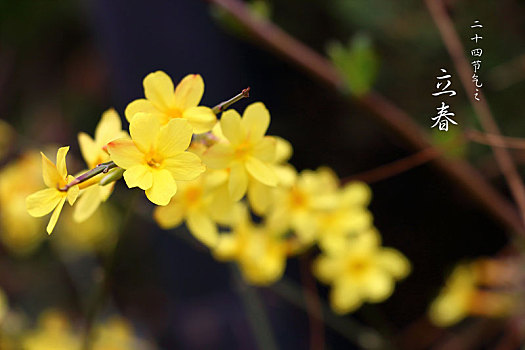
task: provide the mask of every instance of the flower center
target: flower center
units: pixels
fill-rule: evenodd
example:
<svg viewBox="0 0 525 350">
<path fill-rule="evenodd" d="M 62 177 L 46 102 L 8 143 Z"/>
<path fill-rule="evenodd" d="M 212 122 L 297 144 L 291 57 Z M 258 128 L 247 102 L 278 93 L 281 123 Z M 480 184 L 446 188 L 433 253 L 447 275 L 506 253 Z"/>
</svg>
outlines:
<svg viewBox="0 0 525 350">
<path fill-rule="evenodd" d="M 365 258 L 359 258 L 350 262 L 348 266 L 349 273 L 356 277 L 360 277 L 366 274 L 370 267 L 370 262 Z"/>
<path fill-rule="evenodd" d="M 183 114 L 179 109 L 171 109 L 169 112 L 169 117 L 172 118 L 182 118 Z"/>
<path fill-rule="evenodd" d="M 188 205 L 192 205 L 196 204 L 199 200 L 202 192 L 200 188 L 196 187 L 189 187 L 185 192 L 185 199 Z"/>
<path fill-rule="evenodd" d="M 150 167 L 155 168 L 159 168 L 162 164 L 162 160 L 160 160 L 157 158 L 155 158 L 155 155 L 150 153 L 151 154 L 146 155 L 146 162 Z"/>
<path fill-rule="evenodd" d="M 295 189 L 292 189 L 290 195 L 291 199 L 291 203 L 293 207 L 302 207 L 306 206 L 307 202 L 306 196 L 300 191 L 297 188 L 293 188 Z"/>
<path fill-rule="evenodd" d="M 235 152 L 235 157 L 238 159 L 245 159 L 251 152 L 251 144 L 247 142 L 244 142 L 242 143 L 236 147 Z"/>
</svg>

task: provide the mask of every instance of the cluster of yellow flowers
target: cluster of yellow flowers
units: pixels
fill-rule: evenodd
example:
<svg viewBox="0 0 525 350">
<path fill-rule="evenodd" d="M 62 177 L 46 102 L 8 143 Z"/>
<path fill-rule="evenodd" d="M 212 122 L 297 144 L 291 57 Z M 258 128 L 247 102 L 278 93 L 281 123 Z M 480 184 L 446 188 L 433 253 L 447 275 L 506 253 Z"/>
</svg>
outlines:
<svg viewBox="0 0 525 350">
<path fill-rule="evenodd" d="M 35 326 L 31 326 L 24 316 L 18 312 L 10 310 L 4 293 L 0 289 L 0 348 L 4 350 L 14 350 L 18 349 L 31 350 L 81 350 L 85 341 L 84 336 L 75 326 L 73 322 L 64 313 L 54 309 L 48 309 L 41 313 Z M 156 348 L 149 342 L 136 336 L 132 325 L 123 317 L 114 315 L 101 322 L 94 325 L 89 348 L 95 350 L 126 350 L 133 349 L 152 350 Z"/>
<path fill-rule="evenodd" d="M 512 313 L 519 312 L 517 307 L 522 293 L 523 278 L 522 267 L 523 261 L 512 259 L 480 259 L 467 263 L 463 263 L 456 266 L 448 278 L 446 284 L 431 305 L 429 311 L 429 317 L 434 324 L 444 327 L 453 325 L 469 316 L 502 317 L 508 316 Z"/>
<path fill-rule="evenodd" d="M 204 82 L 200 75 L 188 75 L 175 87 L 170 77 L 159 70 L 148 75 L 143 81 L 145 98 L 133 101 L 126 108 L 125 115 L 130 124 L 128 133 L 122 130 L 120 118 L 113 109 L 104 113 L 93 138 L 83 133 L 79 134 L 79 145 L 89 170 L 76 177 L 68 174 L 65 159 L 68 147 L 58 149 L 55 165 L 42 153 L 43 178 L 46 188 L 28 196 L 26 202 L 29 214 L 38 218 L 53 212 L 46 230 L 51 234 L 64 203 L 75 204 L 73 217 L 76 222 L 87 220 L 112 193 L 114 182 L 122 176 L 129 188 L 139 187 L 156 207 L 153 218 L 165 229 L 178 227 L 183 221 L 195 238 L 207 246 L 218 260 L 236 262 L 247 282 L 259 285 L 268 285 L 279 279 L 284 271 L 287 258 L 318 245 L 321 254 L 314 263 L 314 273 L 321 280 L 332 286 L 331 301 L 334 310 L 340 313 L 353 311 L 366 301 L 379 303 L 391 295 L 396 281 L 408 275 L 411 266 L 408 261 L 399 251 L 381 246 L 380 237 L 373 225 L 372 216 L 367 208 L 371 195 L 369 187 L 360 181 L 343 185 L 331 169 L 305 170 L 299 173 L 288 162 L 292 154 L 291 144 L 280 137 L 266 135 L 270 122 L 270 113 L 262 102 L 251 103 L 241 115 L 226 104 L 214 109 L 199 105 L 204 91 Z M 222 111 L 219 121 L 215 115 Z"/>
</svg>

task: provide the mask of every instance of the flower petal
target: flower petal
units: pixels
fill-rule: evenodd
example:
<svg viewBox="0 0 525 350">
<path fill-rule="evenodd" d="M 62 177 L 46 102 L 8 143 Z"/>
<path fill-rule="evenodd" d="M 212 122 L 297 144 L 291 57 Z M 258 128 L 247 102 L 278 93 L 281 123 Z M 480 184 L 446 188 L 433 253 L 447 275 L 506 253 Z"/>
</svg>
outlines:
<svg viewBox="0 0 525 350">
<path fill-rule="evenodd" d="M 246 192 L 248 183 L 248 175 L 242 163 L 236 163 L 231 167 L 230 176 L 228 187 L 231 198 L 233 201 L 237 201 L 241 199 Z"/>
<path fill-rule="evenodd" d="M 214 247 L 217 245 L 219 236 L 216 224 L 212 221 L 210 217 L 200 211 L 194 211 L 190 213 L 189 212 L 186 222 L 191 233 L 200 241 L 209 247 Z"/>
<path fill-rule="evenodd" d="M 57 205 L 63 197 L 60 191 L 55 188 L 48 188 L 39 191 L 30 195 L 26 199 L 26 207 L 29 214 L 34 217 L 40 217 L 46 215 L 52 211 Z"/>
<path fill-rule="evenodd" d="M 363 301 L 361 296 L 358 291 L 353 284 L 347 282 L 343 280 L 338 280 L 333 286 L 330 295 L 330 302 L 332 307 L 336 313 L 341 314 L 347 313 L 355 310 L 361 306 Z"/>
<path fill-rule="evenodd" d="M 122 129 L 122 123 L 120 117 L 116 111 L 112 107 L 102 114 L 101 120 L 98 124 L 95 131 L 95 140 L 100 147 L 102 147 L 113 140 L 125 137 L 126 133 Z"/>
<path fill-rule="evenodd" d="M 44 182 L 49 188 L 55 189 L 61 186 L 64 181 L 61 177 L 55 165 L 41 152 L 42 160 L 42 170 Z"/>
<path fill-rule="evenodd" d="M 154 219 L 161 228 L 166 229 L 174 228 L 180 225 L 183 219 L 185 210 L 181 203 L 172 201 L 168 205 L 164 206 L 159 206 L 155 208 L 153 215 Z"/>
<path fill-rule="evenodd" d="M 82 194 L 78 200 L 73 213 L 73 218 L 75 222 L 80 223 L 84 221 L 90 217 L 96 210 L 99 206 L 102 201 L 102 186 L 95 185 L 86 189 Z"/>
<path fill-rule="evenodd" d="M 64 196 L 59 202 L 54 211 L 46 228 L 47 234 L 51 234 L 56 224 L 66 199 Z"/>
<path fill-rule="evenodd" d="M 78 135 L 78 142 L 80 147 L 81 153 L 87 165 L 91 168 L 95 167 L 98 160 L 98 157 L 100 150 L 94 140 L 87 134 L 81 131 Z"/>
<path fill-rule="evenodd" d="M 168 158 L 185 151 L 190 145 L 193 133 L 191 125 L 185 119 L 171 119 L 165 126 L 161 127 L 158 135 L 157 146 L 157 151 L 163 158 Z"/>
<path fill-rule="evenodd" d="M 177 186 L 172 176 L 169 171 L 164 169 L 160 170 L 152 171 L 153 178 L 153 182 L 151 187 L 146 190 L 146 195 L 149 200 L 155 204 L 164 206 L 168 204 L 177 191 Z"/>
<path fill-rule="evenodd" d="M 144 113 L 137 113 L 133 118 L 130 125 L 130 133 L 133 141 L 139 150 L 144 153 L 148 153 L 153 148 L 156 146 L 157 137 L 160 131 L 161 125 L 159 120 L 154 116 L 150 114 Z"/>
<path fill-rule="evenodd" d="M 185 77 L 180 81 L 175 90 L 174 99 L 174 105 L 179 109 L 183 111 L 189 108 L 194 107 L 198 105 L 201 99 L 204 92 L 204 84 L 203 80 L 201 76 L 197 74 L 190 74 Z"/>
<path fill-rule="evenodd" d="M 157 71 L 147 75 L 144 80 L 143 83 L 145 95 L 148 100 L 151 101 L 154 106 L 162 111 L 166 111 L 170 109 L 174 106 L 174 86 L 171 78 L 165 73 L 161 71 Z"/>
<path fill-rule="evenodd" d="M 152 186 L 153 180 L 152 170 L 148 166 L 144 165 L 135 165 L 126 170 L 123 175 L 127 185 L 129 188 L 138 187 L 144 190 L 148 189 Z"/>
<path fill-rule="evenodd" d="M 183 152 L 176 155 L 170 158 L 164 160 L 163 164 L 164 168 L 170 172 L 174 180 L 187 181 L 192 180 L 198 177 L 202 173 L 207 169 L 202 163 L 200 158 L 196 155 L 190 152 Z"/>
<path fill-rule="evenodd" d="M 263 137 L 267 130 L 270 122 L 270 115 L 264 104 L 260 102 L 255 102 L 257 103 L 250 104 L 245 110 L 243 114 L 242 123 L 243 126 L 246 131 L 247 137 L 254 142 L 258 141 Z"/>
<path fill-rule="evenodd" d="M 210 108 L 202 106 L 193 107 L 186 109 L 183 113 L 183 118 L 189 121 L 193 128 L 195 134 L 202 133 L 210 131 L 214 127 L 217 122 L 216 116 Z"/>
<path fill-rule="evenodd" d="M 74 185 L 76 186 L 73 186 L 68 189 L 66 197 L 70 205 L 72 206 L 75 202 L 78 197 L 80 190 L 79 186 L 78 185 Z M 69 176 L 73 179 L 74 179 L 71 175 Z"/>
<path fill-rule="evenodd" d="M 67 177 L 66 156 L 67 153 L 69 149 L 69 146 L 65 146 L 67 147 L 62 147 L 58 149 L 56 160 L 56 167 L 58 172 L 62 179 L 64 179 Z"/>
<path fill-rule="evenodd" d="M 273 137 L 276 141 L 276 147 L 275 162 L 278 163 L 283 163 L 287 161 L 291 158 L 293 151 L 293 150 L 292 146 L 290 142 L 280 137 L 274 136 Z"/>
<path fill-rule="evenodd" d="M 368 277 L 363 288 L 366 288 L 363 292 L 366 296 L 369 301 L 373 302 L 381 302 L 385 300 L 393 293 L 394 289 L 394 281 L 392 277 L 385 272 L 380 270 L 370 272 Z"/>
<path fill-rule="evenodd" d="M 259 140 L 255 145 L 253 149 L 253 156 L 259 159 L 264 162 L 275 162 L 276 156 L 277 142 L 275 138 L 270 136 L 267 136 Z"/>
<path fill-rule="evenodd" d="M 263 215 L 269 208 L 273 201 L 273 189 L 265 185 L 258 181 L 250 181 L 248 188 L 248 198 L 250 205 L 254 212 L 258 215 Z"/>
<path fill-rule="evenodd" d="M 382 248 L 377 257 L 380 266 L 394 276 L 395 278 L 400 279 L 406 277 L 410 273 L 411 267 L 409 260 L 402 254 L 398 251 L 392 248 Z"/>
<path fill-rule="evenodd" d="M 119 139 L 108 143 L 108 150 L 110 154 L 111 159 L 120 167 L 126 169 L 136 165 L 142 164 L 144 161 L 144 154 L 138 149 L 133 141 L 128 139 Z"/>
<path fill-rule="evenodd" d="M 228 167 L 233 159 L 234 151 L 230 143 L 224 142 L 219 142 L 209 148 L 203 155 L 203 162 L 209 167 L 215 169 L 223 169 Z"/>
<path fill-rule="evenodd" d="M 245 165 L 248 172 L 257 180 L 266 185 L 271 186 L 276 186 L 278 180 L 276 175 L 272 168 L 258 159 L 254 157 L 249 157 L 246 161 Z"/>
<path fill-rule="evenodd" d="M 239 114 L 234 109 L 229 109 L 222 114 L 220 121 L 221 128 L 222 132 L 227 139 L 234 145 L 238 145 L 245 141 L 246 136 L 245 131 L 241 123 L 241 118 Z"/>
<path fill-rule="evenodd" d="M 128 122 L 131 122 L 132 118 L 138 113 L 149 113 L 154 114 L 159 112 L 152 103 L 152 102 L 145 99 L 137 99 L 128 104 L 125 110 L 125 115 Z"/>
</svg>

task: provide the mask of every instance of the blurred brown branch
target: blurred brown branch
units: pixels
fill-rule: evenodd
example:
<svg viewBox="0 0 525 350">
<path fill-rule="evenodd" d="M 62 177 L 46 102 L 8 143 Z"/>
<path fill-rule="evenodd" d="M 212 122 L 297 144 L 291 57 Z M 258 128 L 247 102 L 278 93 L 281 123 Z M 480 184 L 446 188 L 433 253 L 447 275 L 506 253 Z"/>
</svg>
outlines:
<svg viewBox="0 0 525 350">
<path fill-rule="evenodd" d="M 343 88 L 343 79 L 331 62 L 289 35 L 273 23 L 253 15 L 243 2 L 238 0 L 205 0 L 222 9 L 232 16 L 248 30 L 254 37 L 271 50 L 275 52 L 323 83 L 337 90 Z M 432 163 L 437 167 L 491 214 L 507 228 L 524 236 L 525 232 L 522 222 L 513 205 L 506 200 L 496 189 L 485 180 L 481 174 L 468 163 L 461 160 L 452 160 L 445 157 L 438 157 Z M 392 131 L 411 148 L 420 151 L 433 146 L 427 134 L 413 121 L 409 115 L 380 94 L 373 91 L 361 97 L 349 99 L 368 111 Z"/>
<path fill-rule="evenodd" d="M 519 149 L 525 149 L 525 139 L 519 138 L 501 136 L 501 135 L 492 134 L 480 132 L 476 130 L 467 130 L 465 133 L 465 137 L 470 140 L 475 142 L 494 147 L 512 148 Z"/>
</svg>

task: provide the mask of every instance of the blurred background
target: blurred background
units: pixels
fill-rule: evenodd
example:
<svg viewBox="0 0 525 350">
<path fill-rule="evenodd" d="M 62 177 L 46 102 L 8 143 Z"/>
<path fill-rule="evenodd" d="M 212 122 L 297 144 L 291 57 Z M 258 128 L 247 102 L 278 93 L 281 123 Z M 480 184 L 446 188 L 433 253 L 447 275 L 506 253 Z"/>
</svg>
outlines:
<svg viewBox="0 0 525 350">
<path fill-rule="evenodd" d="M 3 187 L 28 186 L 34 172 L 40 181 L 40 165 L 37 151 L 71 144 L 68 165 L 72 174 L 83 170 L 76 136 L 80 130 L 92 135 L 103 111 L 113 106 L 123 118 L 125 105 L 143 95 L 142 80 L 151 71 L 164 70 L 177 82 L 188 73 L 202 74 L 206 87 L 202 104 L 210 107 L 251 86 L 251 97 L 234 106 L 239 111 L 253 101 L 264 101 L 273 119 L 268 133 L 289 139 L 295 149 L 291 162 L 298 170 L 328 165 L 342 178 L 369 170 L 413 153 L 400 140 L 365 111 L 258 44 L 237 22 L 205 1 L 185 0 L 40 0 L 0 0 L 0 70 L 1 166 L 4 171 L 22 156 L 28 179 L 3 179 Z M 304 308 L 290 301 L 287 285 L 301 285 L 298 259 L 289 259 L 284 280 L 271 287 L 257 288 L 243 286 L 227 264 L 218 262 L 184 229 L 161 231 L 151 219 L 152 206 L 144 196 L 134 196 L 121 181 L 101 212 L 86 225 L 73 225 L 64 214 L 55 233 L 48 237 L 44 230 L 45 218 L 28 228 L 21 218 L 10 223 L 4 214 L 1 230 L 0 283 L 13 310 L 22 318 L 9 321 L 33 324 L 44 310 L 59 309 L 71 320 L 83 320 L 85 310 L 100 297 L 97 292 L 101 279 L 101 264 L 107 251 L 115 248 L 104 299 L 96 316 L 102 320 L 116 313 L 127 319 L 136 337 L 160 349 L 257 349 L 257 340 L 250 326 L 247 301 L 254 292 L 266 312 L 279 349 L 305 349 L 309 347 L 309 320 Z M 435 26 L 423 3 L 414 1 L 270 0 L 250 3 L 254 12 L 271 20 L 319 53 L 327 54 L 336 43 L 345 48 L 352 39 L 365 37 L 379 67 L 372 86 L 404 109 L 440 144 L 461 140 L 463 131 L 478 126 L 467 98 Z M 397 285 L 394 295 L 382 304 L 366 305 L 349 316 L 330 316 L 348 330 L 358 323 L 384 334 L 396 348 L 417 348 L 422 332 L 414 332 L 454 264 L 466 259 L 493 255 L 507 243 L 507 231 L 431 165 L 423 165 L 402 174 L 369 184 L 374 194 L 370 209 L 386 246 L 395 247 L 411 259 L 413 274 Z M 484 50 L 480 75 L 484 91 L 504 135 L 520 137 L 525 126 L 521 105 L 525 87 L 525 52 L 524 1 L 503 0 L 498 2 L 447 0 L 449 12 L 465 46 L 471 48 L 472 22 L 479 19 L 483 25 L 481 46 Z M 439 100 L 432 96 L 440 67 L 448 69 L 456 96 L 448 100 L 459 124 L 444 135 L 429 128 Z M 469 160 L 507 196 L 506 187 L 488 146 L 466 142 L 454 148 L 453 156 Z M 362 347 L 328 326 L 325 339 L 326 349 Z M 125 218 L 130 200 L 139 208 L 117 242 L 113 217 Z M 2 203 L 1 211 L 22 204 L 8 199 Z M 523 151 L 514 151 L 519 168 L 523 169 Z M 327 298 L 328 287 L 318 284 L 322 300 Z M 437 331 L 426 324 L 422 333 Z"/>
</svg>

